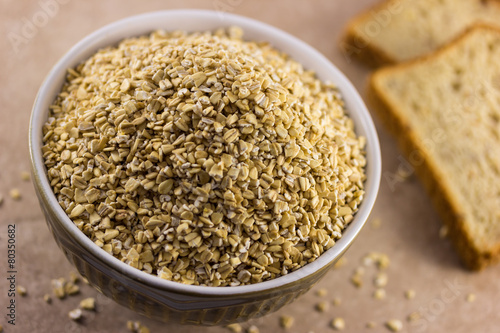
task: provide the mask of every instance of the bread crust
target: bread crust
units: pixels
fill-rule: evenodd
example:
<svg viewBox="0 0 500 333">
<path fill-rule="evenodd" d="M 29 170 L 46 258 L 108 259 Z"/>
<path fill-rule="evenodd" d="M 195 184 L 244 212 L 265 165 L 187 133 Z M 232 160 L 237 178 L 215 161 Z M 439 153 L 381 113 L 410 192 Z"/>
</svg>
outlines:
<svg viewBox="0 0 500 333">
<path fill-rule="evenodd" d="M 367 10 L 359 14 L 349 22 L 340 40 L 340 47 L 342 52 L 346 57 L 355 59 L 370 67 L 375 68 L 382 66 L 390 65 L 399 63 L 400 61 L 376 45 L 372 43 L 362 35 L 358 34 L 355 27 L 369 20 L 372 13 L 388 9 L 396 0 L 385 0 L 373 6 Z M 500 0 L 480 0 L 488 5 L 495 6 L 500 10 Z M 477 23 L 466 29 L 466 31 L 470 30 L 472 26 L 483 25 L 483 23 Z"/>
<path fill-rule="evenodd" d="M 340 44 L 341 50 L 345 57 L 349 59 L 355 59 L 368 66 L 368 67 L 375 68 L 386 65 L 396 64 L 398 62 L 383 51 L 374 44 L 370 44 L 370 42 L 362 36 L 357 34 L 353 27 L 355 23 L 349 25 Z"/>
<path fill-rule="evenodd" d="M 340 46 L 343 54 L 348 58 L 352 58 L 362 62 L 370 67 L 375 68 L 384 65 L 396 64 L 398 61 L 392 57 L 383 50 L 379 48 L 361 35 L 357 34 L 355 27 L 370 18 L 370 13 L 384 9 L 391 3 L 391 0 L 387 0 L 376 5 L 352 19 L 346 28 L 341 39 Z"/>
<path fill-rule="evenodd" d="M 478 29 L 481 30 L 485 29 L 492 30 L 500 34 L 499 28 L 479 24 L 470 28 L 453 42 L 424 57 L 408 62 L 377 70 L 370 76 L 367 92 L 367 101 L 377 113 L 388 130 L 395 136 L 402 151 L 410 161 L 416 159 L 415 153 L 422 157 L 419 163 L 412 163 L 417 175 L 423 183 L 445 225 L 449 230 L 448 235 L 465 266 L 472 270 L 480 270 L 487 266 L 500 261 L 500 242 L 492 247 L 485 244 L 478 244 L 466 221 L 458 200 L 442 180 L 447 176 L 440 169 L 438 164 L 432 157 L 421 143 L 421 139 L 412 127 L 412 125 L 384 93 L 383 89 L 377 85 L 377 78 L 384 75 L 388 75 L 392 72 L 402 70 L 415 65 L 425 63 L 441 56 L 465 40 L 469 34 Z"/>
</svg>

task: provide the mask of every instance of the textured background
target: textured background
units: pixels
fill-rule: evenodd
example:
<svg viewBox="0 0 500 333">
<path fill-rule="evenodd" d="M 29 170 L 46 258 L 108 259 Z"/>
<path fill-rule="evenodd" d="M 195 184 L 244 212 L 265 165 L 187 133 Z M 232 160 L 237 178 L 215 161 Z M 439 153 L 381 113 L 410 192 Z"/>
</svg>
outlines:
<svg viewBox="0 0 500 333">
<path fill-rule="evenodd" d="M 364 91 L 368 70 L 348 58 L 338 47 L 339 36 L 346 22 L 353 16 L 373 4 L 376 0 L 249 1 L 241 0 L 182 1 L 133 1 L 129 0 L 97 1 L 59 0 L 59 6 L 47 15 L 43 5 L 57 0 L 24 1 L 0 0 L 0 193 L 5 199 L 0 211 L 0 322 L 6 332 L 127 332 L 126 320 L 139 320 L 154 332 L 228 332 L 225 328 L 174 327 L 143 318 L 103 297 L 87 285 L 82 287 L 82 294 L 62 301 L 55 298 L 50 306 L 42 300 L 43 294 L 51 292 L 50 279 L 68 276 L 71 267 L 55 244 L 47 229 L 30 182 L 22 181 L 19 173 L 29 169 L 27 138 L 29 115 L 38 88 L 51 67 L 76 42 L 99 27 L 127 16 L 148 11 L 181 8 L 203 8 L 241 14 L 269 23 L 294 35 L 310 44 L 324 54 L 348 76 L 360 91 Z M 346 332 L 363 332 L 367 321 L 376 321 L 377 327 L 369 332 L 387 332 L 382 323 L 391 318 L 403 320 L 405 332 L 497 332 L 500 324 L 500 286 L 498 282 L 499 266 L 477 273 L 466 272 L 461 266 L 448 241 L 439 237 L 440 221 L 420 183 L 412 176 L 408 181 L 391 184 L 387 180 L 406 165 L 392 138 L 377 124 L 381 141 L 383 160 L 383 176 L 380 194 L 371 219 L 381 218 L 381 228 L 374 228 L 370 221 L 346 256 L 348 260 L 346 265 L 328 274 L 315 289 L 328 288 L 327 301 L 339 296 L 343 303 L 339 306 L 330 305 L 328 312 L 318 314 L 313 306 L 322 299 L 311 292 L 277 313 L 244 325 L 255 324 L 263 332 L 285 332 L 279 325 L 279 315 L 286 314 L 295 316 L 295 325 L 288 332 L 328 332 L 330 319 L 342 316 L 346 322 Z M 28 296 L 17 299 L 17 322 L 15 327 L 6 324 L 7 287 L 6 272 L 6 239 L 8 222 L 17 224 L 18 283 L 28 289 Z M 366 268 L 363 288 L 357 289 L 348 281 L 354 270 L 361 265 L 361 257 L 372 251 L 387 253 L 391 260 L 386 300 L 376 300 L 372 298 L 375 268 Z M 76 307 L 84 296 L 97 296 L 98 312 L 87 314 L 81 324 L 72 323 L 67 317 L 67 312 Z M 20 188 L 23 200 L 14 201 L 7 195 L 11 188 Z M 423 318 L 411 324 L 406 321 L 407 314 L 420 310 Z M 417 292 L 415 299 L 405 300 L 404 291 L 411 288 Z M 476 302 L 470 303 L 465 301 L 469 293 L 476 294 Z M 35 29 L 26 29 L 32 23 L 36 23 Z"/>
</svg>

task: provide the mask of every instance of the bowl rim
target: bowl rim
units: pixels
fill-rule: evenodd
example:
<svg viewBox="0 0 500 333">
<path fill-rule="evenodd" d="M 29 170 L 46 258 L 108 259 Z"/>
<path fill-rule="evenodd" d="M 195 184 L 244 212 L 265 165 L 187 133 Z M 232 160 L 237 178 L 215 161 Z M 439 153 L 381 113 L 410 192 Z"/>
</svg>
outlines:
<svg viewBox="0 0 500 333">
<path fill-rule="evenodd" d="M 294 284 L 324 268 L 333 261 L 341 257 L 357 236 L 367 219 L 374 205 L 379 189 L 381 174 L 381 154 L 377 132 L 368 110 L 358 92 L 344 74 L 323 55 L 310 45 L 283 31 L 265 23 L 239 15 L 209 10 L 187 9 L 156 11 L 128 17 L 111 23 L 102 27 L 83 38 L 58 60 L 44 80 L 35 99 L 30 120 L 29 135 L 29 149 L 34 185 L 48 207 L 57 218 L 68 235 L 81 246 L 116 272 L 123 274 L 134 280 L 162 290 L 167 290 L 185 294 L 208 296 L 232 296 L 258 292 L 269 291 L 276 288 Z M 366 149 L 367 167 L 366 165 L 365 197 L 353 220 L 343 232 L 341 237 L 334 246 L 314 261 L 295 271 L 271 280 L 242 286 L 222 287 L 187 285 L 177 282 L 165 280 L 132 267 L 104 251 L 95 244 L 82 232 L 75 225 L 59 205 L 48 180 L 41 152 L 42 127 L 46 120 L 47 100 L 53 101 L 55 95 L 48 96 L 67 69 L 70 63 L 79 63 L 104 45 L 112 45 L 122 39 L 133 36 L 129 34 L 122 34 L 126 27 L 135 24 L 151 24 L 161 19 L 166 20 L 172 17 L 183 17 L 187 20 L 214 20 L 216 16 L 220 21 L 220 28 L 238 24 L 245 31 L 249 30 L 269 37 L 265 39 L 278 49 L 277 44 L 292 46 L 305 56 L 310 57 L 324 65 L 335 77 L 332 81 L 339 89 L 345 101 L 349 96 L 350 106 L 346 100 L 347 112 L 353 119 L 352 114 L 360 115 L 355 123 L 356 132 L 359 136 L 360 127 L 367 140 Z M 149 31 L 163 28 L 160 26 L 150 27 Z M 293 52 L 286 52 L 293 58 Z M 59 85 L 56 91 L 61 91 Z M 113 38 L 114 42 L 108 40 Z"/>
</svg>

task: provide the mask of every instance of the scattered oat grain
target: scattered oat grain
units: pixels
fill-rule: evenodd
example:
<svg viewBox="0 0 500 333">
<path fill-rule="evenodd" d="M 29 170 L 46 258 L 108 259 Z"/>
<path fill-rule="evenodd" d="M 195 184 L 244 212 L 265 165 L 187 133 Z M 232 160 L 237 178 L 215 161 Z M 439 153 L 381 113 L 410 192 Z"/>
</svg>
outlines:
<svg viewBox="0 0 500 333">
<path fill-rule="evenodd" d="M 333 299 L 332 303 L 336 306 L 342 305 L 341 304 L 341 298 L 337 297 Z"/>
<path fill-rule="evenodd" d="M 135 322 L 130 320 L 128 321 L 127 321 L 126 325 L 128 330 L 132 332 L 135 332 L 136 331 L 136 327 L 140 326 L 139 325 L 139 322 Z"/>
<path fill-rule="evenodd" d="M 30 181 L 31 177 L 29 172 L 25 171 L 21 172 L 21 179 L 24 181 Z"/>
<path fill-rule="evenodd" d="M 328 310 L 329 306 L 329 303 L 327 301 L 323 301 L 316 304 L 315 308 L 318 312 L 322 312 L 322 313 Z"/>
<path fill-rule="evenodd" d="M 370 266 L 374 263 L 374 259 L 369 255 L 365 255 L 367 256 L 364 256 L 362 260 L 362 264 L 365 266 Z"/>
<path fill-rule="evenodd" d="M 286 315 L 282 315 L 280 318 L 280 324 L 284 329 L 288 329 L 292 327 L 294 323 L 294 318 L 291 316 Z"/>
<path fill-rule="evenodd" d="M 247 329 L 247 333 L 260 333 L 260 331 L 258 327 L 254 325 L 252 325 Z"/>
<path fill-rule="evenodd" d="M 44 301 L 49 304 L 51 304 L 52 300 L 51 296 L 49 294 L 45 294 L 43 297 Z"/>
<path fill-rule="evenodd" d="M 345 329 L 345 321 L 343 318 L 339 317 L 338 317 L 336 318 L 335 318 L 331 321 L 331 325 L 335 330 L 339 330 L 340 331 Z"/>
<path fill-rule="evenodd" d="M 363 284 L 362 275 L 360 274 L 355 274 L 357 273 L 353 274 L 350 280 L 353 285 L 357 288 L 361 288 Z"/>
<path fill-rule="evenodd" d="M 79 286 L 71 282 L 66 282 L 64 286 L 64 290 L 66 294 L 72 296 L 78 294 L 79 294 L 80 290 Z"/>
<path fill-rule="evenodd" d="M 385 254 L 381 254 L 378 259 L 377 263 L 377 267 L 382 270 L 388 268 L 390 264 L 390 262 L 389 257 Z"/>
<path fill-rule="evenodd" d="M 416 294 L 415 290 L 411 289 L 405 291 L 405 297 L 410 300 L 411 299 L 415 298 Z"/>
<path fill-rule="evenodd" d="M 374 263 L 376 264 L 378 269 L 382 270 L 387 268 L 389 266 L 390 262 L 389 258 L 386 254 L 377 252 L 371 252 L 364 256 L 363 260 L 362 258 L 362 263 L 366 266 L 368 266 Z"/>
<path fill-rule="evenodd" d="M 66 281 L 64 278 L 60 278 L 58 279 L 54 279 L 51 281 L 54 295 L 58 298 L 61 299 L 65 298 L 66 294 L 65 287 Z"/>
<path fill-rule="evenodd" d="M 400 320 L 394 319 L 392 319 L 386 322 L 386 327 L 392 331 L 394 332 L 398 332 L 402 330 L 403 326 L 402 322 Z"/>
<path fill-rule="evenodd" d="M 127 321 L 127 323 L 126 325 L 128 330 L 134 333 L 150 333 L 150 332 L 149 328 L 145 326 L 139 321 Z"/>
<path fill-rule="evenodd" d="M 476 297 L 477 296 L 473 293 L 469 293 L 466 298 L 467 302 L 471 303 L 475 301 Z"/>
<path fill-rule="evenodd" d="M 17 289 L 18 294 L 23 297 L 27 295 L 27 291 L 25 287 L 21 286 L 18 286 Z"/>
<path fill-rule="evenodd" d="M 86 298 L 82 300 L 81 299 L 80 306 L 81 308 L 87 310 L 91 311 L 95 310 L 95 298 L 91 297 L 87 298 Z"/>
<path fill-rule="evenodd" d="M 387 274 L 383 272 L 378 272 L 380 273 L 377 273 L 374 279 L 374 285 L 379 288 L 384 287 L 386 286 L 388 282 L 388 278 Z"/>
<path fill-rule="evenodd" d="M 373 297 L 378 300 L 381 300 L 386 298 L 386 293 L 385 289 L 379 288 L 375 290 L 373 294 Z"/>
<path fill-rule="evenodd" d="M 9 193 L 11 198 L 16 201 L 21 199 L 22 195 L 21 197 L 21 191 L 20 193 L 19 189 L 15 188 L 13 189 L 11 189 Z"/>
<path fill-rule="evenodd" d="M 73 309 L 75 310 L 71 310 L 68 314 L 69 318 L 75 321 L 77 321 L 81 319 L 82 317 L 82 310 L 80 309 Z"/>
<path fill-rule="evenodd" d="M 227 330 L 228 329 L 233 333 L 240 333 L 242 332 L 242 328 L 240 324 L 236 323 L 231 324 L 227 325 L 226 326 Z"/>
<path fill-rule="evenodd" d="M 326 288 L 321 288 L 322 289 L 318 289 L 316 292 L 316 295 L 320 297 L 325 297 L 327 295 L 328 291 Z"/>
</svg>

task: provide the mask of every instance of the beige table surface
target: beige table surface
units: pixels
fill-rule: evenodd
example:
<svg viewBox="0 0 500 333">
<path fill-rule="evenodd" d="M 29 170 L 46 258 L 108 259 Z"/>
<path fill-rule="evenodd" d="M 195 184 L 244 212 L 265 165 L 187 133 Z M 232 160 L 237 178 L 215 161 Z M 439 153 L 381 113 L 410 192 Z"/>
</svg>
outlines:
<svg viewBox="0 0 500 333">
<path fill-rule="evenodd" d="M 46 226 L 31 184 L 21 179 L 20 172 L 29 169 L 27 137 L 29 115 L 37 91 L 44 77 L 57 60 L 75 43 L 94 30 L 117 19 L 147 11 L 181 8 L 198 8 L 217 9 L 245 15 L 274 25 L 302 39 L 323 53 L 347 75 L 360 91 L 364 90 L 368 70 L 344 56 L 338 47 L 338 39 L 342 28 L 352 16 L 373 4 L 377 0 L 248 1 L 238 0 L 184 1 L 99 1 L 59 0 L 60 6 L 48 20 L 43 21 L 42 4 L 57 0 L 0 0 L 0 192 L 5 198 L 0 210 L 0 320 L 5 332 L 71 332 L 127 332 L 126 320 L 139 320 L 154 332 L 229 332 L 225 327 L 204 328 L 172 326 L 144 318 L 97 294 L 92 288 L 83 285 L 81 295 L 61 301 L 55 298 L 50 306 L 43 301 L 43 295 L 51 292 L 50 279 L 66 276 L 72 268 L 56 245 Z M 333 332 L 329 325 L 332 318 L 341 317 L 345 319 L 347 332 L 388 332 L 383 323 L 392 318 L 403 320 L 405 332 L 500 332 L 500 265 L 478 273 L 470 273 L 463 269 L 448 240 L 439 238 L 440 221 L 421 185 L 414 177 L 391 188 L 383 176 L 379 196 L 370 221 L 346 256 L 347 265 L 329 273 L 314 289 L 327 288 L 328 296 L 321 298 L 311 291 L 279 312 L 243 325 L 255 324 L 263 332 L 285 332 L 279 325 L 280 314 L 295 316 L 295 325 L 287 332 Z M 28 288 L 28 296 L 17 299 L 17 326 L 6 324 L 7 288 L 7 265 L 6 240 L 8 223 L 16 223 L 17 230 L 18 283 Z M 387 253 L 391 260 L 386 300 L 376 300 L 372 297 L 375 268 L 366 268 L 363 287 L 357 290 L 348 279 L 361 263 L 362 256 L 374 251 Z M 381 142 L 384 175 L 394 174 L 403 161 L 392 137 L 377 123 Z M 81 324 L 72 323 L 66 313 L 76 307 L 84 295 L 97 297 L 98 313 L 88 314 Z M 23 25 L 38 19 L 40 27 L 29 35 L 25 34 L 21 44 L 14 45 L 9 38 L 22 35 Z M 330 309 L 323 314 L 314 310 L 314 305 L 322 299 L 330 301 Z M 7 195 L 11 188 L 19 188 L 23 199 L 15 202 Z M 411 324 L 405 318 L 414 311 L 423 312 L 423 318 Z M 406 289 L 414 289 L 417 295 L 412 301 L 403 297 Z M 373 228 L 371 220 L 381 218 L 381 228 Z M 376 328 L 368 330 L 364 327 L 368 321 L 375 321 Z M 466 302 L 467 296 L 472 293 L 476 296 L 475 302 Z M 335 307 L 331 302 L 335 298 L 341 298 L 341 304 Z"/>
</svg>

